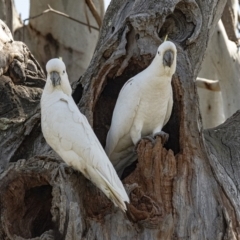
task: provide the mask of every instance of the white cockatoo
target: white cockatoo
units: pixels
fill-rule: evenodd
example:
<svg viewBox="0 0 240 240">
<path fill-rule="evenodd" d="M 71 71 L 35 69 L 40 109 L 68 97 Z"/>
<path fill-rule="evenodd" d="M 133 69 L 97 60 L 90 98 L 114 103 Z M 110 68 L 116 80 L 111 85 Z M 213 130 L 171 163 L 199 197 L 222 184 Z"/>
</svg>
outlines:
<svg viewBox="0 0 240 240">
<path fill-rule="evenodd" d="M 113 203 L 124 211 L 126 211 L 126 206 L 125 202 L 129 202 L 128 196 L 112 164 L 109 160 L 105 152 L 84 115 L 79 110 L 71 96 L 72 90 L 68 78 L 65 65 L 60 59 L 52 59 L 46 64 L 47 75 L 47 79 L 41 100 L 41 122 L 43 134 L 47 142 L 60 156 L 68 165 L 79 171 L 99 188 L 103 191 L 103 192 Z"/>
<path fill-rule="evenodd" d="M 119 94 L 113 113 L 111 125 L 107 137 L 105 151 L 112 162 L 119 175 L 121 175 L 125 167 L 129 166 L 137 157 L 134 147 L 142 137 L 148 136 L 152 134 L 153 138 L 157 135 L 163 135 L 162 129 L 169 119 L 172 111 L 173 101 L 171 81 L 176 69 L 176 60 L 177 50 L 175 44 L 169 41 L 164 41 L 159 47 L 155 57 L 150 65 L 144 70 L 126 82 Z"/>
</svg>

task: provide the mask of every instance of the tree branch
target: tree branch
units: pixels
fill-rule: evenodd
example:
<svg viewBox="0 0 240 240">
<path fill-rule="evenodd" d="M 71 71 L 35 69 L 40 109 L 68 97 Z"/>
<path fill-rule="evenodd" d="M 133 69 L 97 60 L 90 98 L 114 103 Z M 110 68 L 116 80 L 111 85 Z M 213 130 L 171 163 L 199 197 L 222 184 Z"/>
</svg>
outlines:
<svg viewBox="0 0 240 240">
<path fill-rule="evenodd" d="M 66 14 L 61 12 L 54 9 L 49 5 L 48 4 L 48 9 L 45 10 L 41 13 L 37 15 L 30 17 L 26 19 L 23 20 L 25 26 L 25 21 L 39 17 L 49 12 L 55 13 L 56 14 L 67 18 L 71 20 L 81 24 L 88 27 L 90 26 L 92 28 L 99 31 L 99 28 L 95 27 L 96 26 L 88 25 L 88 24 L 78 20 Z"/>
<path fill-rule="evenodd" d="M 102 21 L 100 15 L 99 15 L 95 6 L 93 2 L 91 1 L 93 0 L 85 0 L 85 2 L 89 8 L 98 25 L 99 27 L 100 28 L 102 24 Z"/>
<path fill-rule="evenodd" d="M 89 32 L 91 33 L 90 21 L 89 20 L 87 10 L 87 6 L 86 1 L 84 5 L 84 10 L 86 19 L 88 26 Z"/>
</svg>

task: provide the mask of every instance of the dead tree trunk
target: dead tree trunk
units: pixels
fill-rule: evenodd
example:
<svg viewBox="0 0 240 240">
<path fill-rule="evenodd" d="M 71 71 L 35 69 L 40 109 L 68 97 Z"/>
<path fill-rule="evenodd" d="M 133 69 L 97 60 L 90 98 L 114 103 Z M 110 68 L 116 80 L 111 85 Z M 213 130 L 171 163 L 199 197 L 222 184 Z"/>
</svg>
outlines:
<svg viewBox="0 0 240 240">
<path fill-rule="evenodd" d="M 29 77 L 27 66 L 24 59 L 21 70 L 28 76 L 24 81 L 18 82 L 13 69 L 20 64 L 18 57 L 10 54 L 1 79 L 1 97 L 4 92 L 9 92 L 9 98 L 1 101 L 1 116 L 7 123 L 0 129 L 1 147 L 0 157 L 2 165 L 5 169 L 0 176 L 0 238 L 9 239 L 147 239 L 240 239 L 239 174 L 239 157 L 240 131 L 239 126 L 240 116 L 239 112 L 218 128 L 203 131 L 199 111 L 195 82 L 208 41 L 211 29 L 216 26 L 227 0 L 209 0 L 208 2 L 199 0 L 136 1 L 112 0 L 105 17 L 97 47 L 89 67 L 75 89 L 74 96 L 82 111 L 88 118 L 103 145 L 105 140 L 115 102 L 122 85 L 132 76 L 148 66 L 164 36 L 168 33 L 169 39 L 177 45 L 178 52 L 177 71 L 173 78 L 174 106 L 171 118 L 164 130 L 171 136 L 168 142 L 163 148 L 160 137 L 154 146 L 144 139 L 138 147 L 138 162 L 126 172 L 123 181 L 131 199 L 126 215 L 114 207 L 107 198 L 79 173 L 68 167 L 52 154 L 42 138 L 39 122 L 39 112 L 35 104 L 31 105 L 31 96 L 38 96 L 34 98 L 38 104 L 39 80 L 44 76 L 33 58 L 35 77 Z M 13 116 L 7 111 L 13 102 L 17 102 L 15 109 L 20 111 Z M 13 49 L 17 42 L 8 43 L 9 52 L 17 52 Z M 15 117 L 24 113 L 26 118 L 21 121 L 15 121 Z M 27 85 L 27 78 L 32 85 Z M 25 54 L 31 57 L 31 53 L 27 52 Z M 22 88 L 18 93 L 17 88 Z"/>
<path fill-rule="evenodd" d="M 89 22 L 90 26 L 99 27 L 96 21 L 84 0 L 79 1 L 71 0 L 66 1 L 44 0 L 39 1 L 31 0 L 30 3 L 30 17 L 32 17 L 27 25 L 17 29 L 14 33 L 14 38 L 20 41 L 24 41 L 39 62 L 41 66 L 45 66 L 48 60 L 52 58 L 61 57 L 65 63 L 68 70 L 68 74 L 72 82 L 77 81 L 81 75 L 85 72 L 90 61 L 96 45 L 99 34 L 98 30 L 88 27 L 52 12 L 44 14 L 39 17 L 36 17 L 48 8 L 48 5 L 54 9 L 63 13 L 64 13 L 77 20 L 85 23 Z M 103 0 L 92 0 L 101 20 L 103 18 L 104 10 L 104 5 Z"/>
</svg>

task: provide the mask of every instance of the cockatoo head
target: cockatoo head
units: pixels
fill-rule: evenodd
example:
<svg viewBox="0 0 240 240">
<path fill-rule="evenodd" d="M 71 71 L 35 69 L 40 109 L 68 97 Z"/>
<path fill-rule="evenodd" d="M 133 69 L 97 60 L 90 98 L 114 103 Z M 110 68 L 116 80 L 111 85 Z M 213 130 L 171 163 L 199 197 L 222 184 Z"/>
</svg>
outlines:
<svg viewBox="0 0 240 240">
<path fill-rule="evenodd" d="M 161 75 L 172 75 L 175 73 L 176 67 L 176 62 L 177 50 L 175 44 L 169 41 L 164 41 L 158 48 L 154 61 L 153 61 L 156 68 L 156 64 L 158 65 L 158 69 L 160 70 Z"/>
<path fill-rule="evenodd" d="M 72 91 L 68 78 L 67 72 L 66 71 L 66 67 L 63 61 L 57 58 L 56 58 L 49 60 L 46 65 L 47 77 L 46 88 L 48 88 L 48 90 L 52 91 L 56 89 L 61 90 L 66 94 L 69 95 L 71 95 Z"/>
</svg>

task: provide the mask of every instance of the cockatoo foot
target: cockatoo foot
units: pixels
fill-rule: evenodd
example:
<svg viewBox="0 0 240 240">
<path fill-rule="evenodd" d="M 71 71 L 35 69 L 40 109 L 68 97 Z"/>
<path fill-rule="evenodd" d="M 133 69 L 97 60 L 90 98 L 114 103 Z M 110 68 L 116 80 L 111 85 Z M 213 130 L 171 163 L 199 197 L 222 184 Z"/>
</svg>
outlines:
<svg viewBox="0 0 240 240">
<path fill-rule="evenodd" d="M 162 131 L 155 133 L 153 136 L 153 137 L 155 140 L 157 136 L 158 138 L 158 136 L 161 137 L 162 141 L 162 145 L 165 145 L 166 141 L 167 142 L 169 138 L 169 134 L 168 134 L 163 131 Z"/>
<path fill-rule="evenodd" d="M 139 141 L 143 139 L 145 139 L 151 141 L 151 142 L 154 146 L 155 143 L 155 140 L 153 136 L 151 135 L 147 136 L 142 137 Z"/>
<path fill-rule="evenodd" d="M 155 139 L 151 136 L 153 135 L 148 135 L 150 136 L 145 136 L 138 140 L 134 148 L 134 152 L 138 153 L 137 152 L 137 150 L 139 143 L 142 142 L 140 141 L 145 139 L 148 140 L 152 143 L 153 147 L 155 144 Z"/>
<path fill-rule="evenodd" d="M 143 138 L 139 139 L 134 148 L 134 152 L 138 153 L 137 152 L 137 149 L 139 144 L 141 140 L 145 139 L 149 140 L 152 144 L 154 147 L 156 140 L 157 137 L 161 137 L 162 143 L 162 145 L 166 145 L 164 144 L 168 141 L 169 137 L 169 134 L 168 134 L 163 131 L 159 131 L 161 132 L 158 132 L 152 135 L 141 137 Z"/>
</svg>

